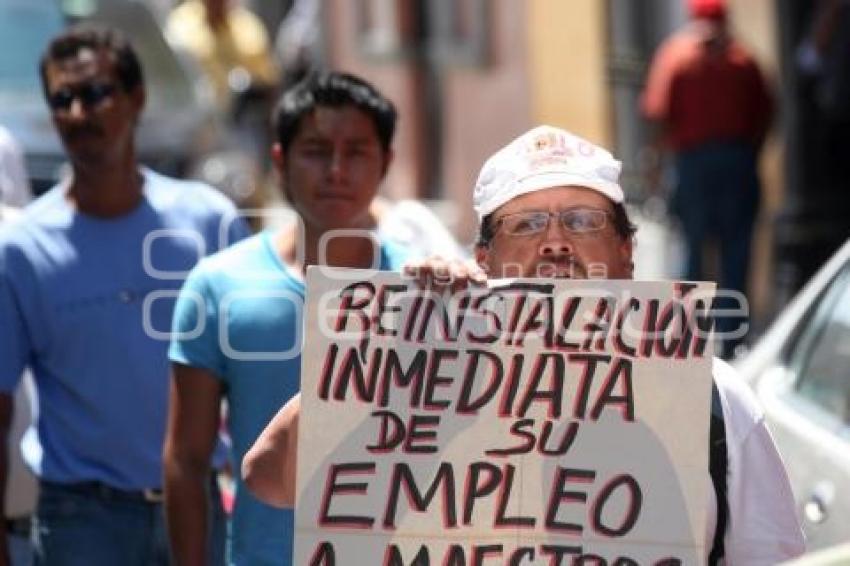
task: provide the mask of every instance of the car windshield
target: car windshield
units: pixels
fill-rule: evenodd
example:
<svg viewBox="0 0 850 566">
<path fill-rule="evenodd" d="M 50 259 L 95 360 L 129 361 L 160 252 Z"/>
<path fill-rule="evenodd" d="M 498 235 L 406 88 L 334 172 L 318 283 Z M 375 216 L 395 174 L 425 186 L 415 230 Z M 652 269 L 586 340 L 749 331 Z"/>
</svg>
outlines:
<svg viewBox="0 0 850 566">
<path fill-rule="evenodd" d="M 80 1 L 59 3 L 53 0 L 0 0 L 0 98 L 7 101 L 11 98 L 22 104 L 26 104 L 34 100 L 41 101 L 38 61 L 48 42 L 70 22 L 82 15 L 84 19 L 120 29 L 130 39 L 140 56 L 144 70 L 147 96 L 147 112 L 175 111 L 192 106 L 194 99 L 192 83 L 178 60 L 166 43 L 152 14 L 146 6 L 137 2 Z"/>
</svg>

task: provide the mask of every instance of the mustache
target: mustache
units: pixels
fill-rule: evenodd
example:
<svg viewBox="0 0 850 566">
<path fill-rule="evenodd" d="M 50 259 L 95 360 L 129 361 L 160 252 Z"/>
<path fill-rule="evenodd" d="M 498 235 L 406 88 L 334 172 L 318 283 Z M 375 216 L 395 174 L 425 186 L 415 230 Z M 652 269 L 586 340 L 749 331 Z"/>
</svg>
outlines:
<svg viewBox="0 0 850 566">
<path fill-rule="evenodd" d="M 572 278 L 578 277 L 584 278 L 586 271 L 585 266 L 576 258 L 572 256 L 565 256 L 555 259 L 537 262 L 534 266 L 533 271 L 534 276 L 541 277 L 551 277 L 553 273 L 566 274 Z"/>
<path fill-rule="evenodd" d="M 78 126 L 70 127 L 67 129 L 65 134 L 68 139 L 73 139 L 90 136 L 102 136 L 104 133 L 102 128 L 94 124 L 83 124 Z"/>
</svg>

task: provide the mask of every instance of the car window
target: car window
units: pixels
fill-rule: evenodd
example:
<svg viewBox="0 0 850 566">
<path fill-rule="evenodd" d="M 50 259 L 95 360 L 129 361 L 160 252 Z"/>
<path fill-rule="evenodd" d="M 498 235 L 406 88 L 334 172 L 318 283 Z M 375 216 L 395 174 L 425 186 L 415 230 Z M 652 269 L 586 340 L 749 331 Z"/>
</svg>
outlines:
<svg viewBox="0 0 850 566">
<path fill-rule="evenodd" d="M 846 423 L 850 420 L 850 270 L 846 269 L 835 280 L 819 305 L 817 314 L 810 321 L 792 355 L 791 362 L 797 376 L 797 393 Z"/>
<path fill-rule="evenodd" d="M 41 54 L 49 39 L 61 31 L 65 24 L 63 15 L 55 3 L 26 0 L 0 0 L 0 82 L 5 93 L 40 91 L 41 87 L 37 69 Z"/>
</svg>

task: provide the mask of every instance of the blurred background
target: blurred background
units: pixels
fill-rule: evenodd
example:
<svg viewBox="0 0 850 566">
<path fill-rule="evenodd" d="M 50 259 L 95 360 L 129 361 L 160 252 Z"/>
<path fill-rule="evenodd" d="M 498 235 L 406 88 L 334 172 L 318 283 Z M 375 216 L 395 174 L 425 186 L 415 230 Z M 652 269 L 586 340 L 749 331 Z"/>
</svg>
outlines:
<svg viewBox="0 0 850 566">
<path fill-rule="evenodd" d="M 396 102 L 400 113 L 395 160 L 383 189 L 387 197 L 425 199 L 463 244 L 471 241 L 476 227 L 469 204 L 470 191 L 482 161 L 498 147 L 533 125 L 547 123 L 564 127 L 612 150 L 624 163 L 623 187 L 641 228 L 637 239 L 639 277 L 679 276 L 683 257 L 677 229 L 666 213 L 673 179 L 637 106 L 652 55 L 663 39 L 687 20 L 687 7 L 679 0 L 232 0 L 255 13 L 267 34 L 269 54 L 280 71 L 278 90 L 314 66 L 343 69 L 365 76 Z M 143 160 L 165 173 L 202 178 L 221 188 L 245 208 L 269 207 L 277 198 L 262 136 L 275 88 L 255 89 L 244 71 L 227 74 L 232 100 L 224 107 L 203 68 L 166 29 L 169 15 L 181 2 L 173 0 L 0 0 L 0 121 L 23 146 L 34 193 L 45 191 L 61 171 L 63 157 L 41 96 L 36 69 L 38 55 L 57 28 L 82 18 L 93 18 L 125 29 L 142 53 L 148 78 L 149 102 L 138 145 Z M 811 30 L 819 2 L 792 0 L 728 0 L 732 32 L 751 49 L 777 94 L 778 115 L 761 158 L 762 206 L 756 230 L 749 291 L 756 330 L 763 326 L 850 234 L 850 194 L 847 177 L 836 174 L 821 140 L 826 117 L 817 103 L 816 89 L 800 60 L 800 47 Z"/>
<path fill-rule="evenodd" d="M 198 14 L 199 0 L 0 0 L 0 124 L 20 144 L 34 197 L 49 189 L 66 170 L 64 153 L 50 121 L 38 74 L 38 59 L 50 39 L 67 24 L 88 19 L 123 29 L 139 51 L 146 73 L 147 105 L 138 133 L 137 150 L 142 162 L 168 175 L 203 179 L 227 194 L 255 219 L 254 228 L 290 220 L 269 164 L 269 113 L 279 92 L 315 67 L 345 70 L 365 77 L 397 104 L 400 118 L 395 141 L 395 158 L 382 190 L 389 201 L 422 200 L 468 249 L 477 228 L 470 204 L 472 188 L 483 161 L 497 149 L 534 125 L 545 123 L 565 128 L 612 150 L 623 162 L 622 182 L 633 218 L 637 223 L 636 276 L 644 279 L 682 277 L 685 254 L 680 227 L 669 212 L 675 177 L 670 152 L 661 152 L 655 128 L 641 115 L 640 102 L 652 56 L 661 43 L 689 19 L 686 0 L 202 0 L 238 15 L 241 37 L 222 40 L 216 49 Z M 753 341 L 777 319 L 739 367 L 763 403 L 786 460 L 811 549 L 846 540 L 850 500 L 850 449 L 850 242 L 836 255 L 793 303 L 791 299 L 850 235 L 850 0 L 727 0 L 730 31 L 752 52 L 774 92 L 776 115 L 760 158 L 761 206 L 756 223 L 748 285 Z M 23 205 L 27 197 L 11 198 L 0 190 L 0 204 Z M 421 207 L 401 218 L 421 217 Z"/>
</svg>

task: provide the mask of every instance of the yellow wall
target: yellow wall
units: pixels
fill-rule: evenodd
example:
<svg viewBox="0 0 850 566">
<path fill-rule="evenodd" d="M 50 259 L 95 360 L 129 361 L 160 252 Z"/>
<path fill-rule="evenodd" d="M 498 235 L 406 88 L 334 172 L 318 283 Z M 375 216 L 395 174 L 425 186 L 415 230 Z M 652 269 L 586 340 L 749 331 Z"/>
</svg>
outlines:
<svg viewBox="0 0 850 566">
<path fill-rule="evenodd" d="M 766 143 L 761 156 L 762 208 L 760 218 L 756 225 L 753 245 L 749 287 L 752 313 L 760 317 L 768 312 L 773 292 L 773 220 L 784 202 L 784 152 L 777 127 L 779 122 L 774 119 L 774 128 Z M 779 50 L 776 25 L 775 3 L 771 0 L 730 0 L 732 27 L 735 33 L 753 52 L 774 89 L 775 101 L 778 105 L 778 56 Z"/>
<path fill-rule="evenodd" d="M 529 14 L 527 25 L 532 120 L 536 123 L 547 123 L 563 127 L 604 146 L 611 147 L 612 141 L 610 122 L 610 101 L 606 78 L 606 19 L 605 3 L 599 0 L 528 0 Z"/>
</svg>

